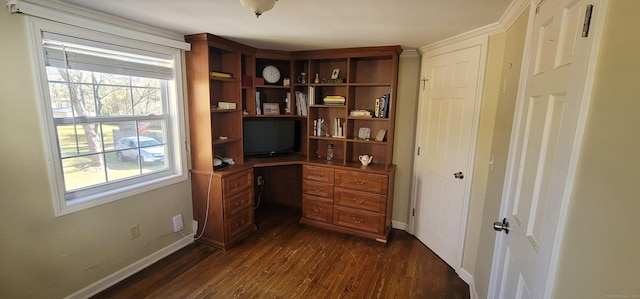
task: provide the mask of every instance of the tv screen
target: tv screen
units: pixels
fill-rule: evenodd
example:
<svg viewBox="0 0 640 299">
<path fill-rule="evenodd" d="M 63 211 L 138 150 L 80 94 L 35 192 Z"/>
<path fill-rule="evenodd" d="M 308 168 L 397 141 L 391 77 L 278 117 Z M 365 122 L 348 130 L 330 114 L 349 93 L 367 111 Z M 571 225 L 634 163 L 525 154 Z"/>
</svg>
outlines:
<svg viewBox="0 0 640 299">
<path fill-rule="evenodd" d="M 248 118 L 243 120 L 243 131 L 244 155 L 267 155 L 271 156 L 281 154 L 291 153 L 295 151 L 296 143 L 296 121 L 291 119 L 267 118 Z"/>
</svg>

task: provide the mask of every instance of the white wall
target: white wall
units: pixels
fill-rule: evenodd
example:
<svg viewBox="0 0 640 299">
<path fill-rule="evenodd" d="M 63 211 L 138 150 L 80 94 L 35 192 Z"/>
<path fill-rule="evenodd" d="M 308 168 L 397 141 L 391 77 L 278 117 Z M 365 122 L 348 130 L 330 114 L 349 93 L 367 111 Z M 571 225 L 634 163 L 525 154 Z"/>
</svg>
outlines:
<svg viewBox="0 0 640 299">
<path fill-rule="evenodd" d="M 43 140 L 40 129 L 38 109 L 24 19 L 23 15 L 11 15 L 3 9 L 0 13 L 0 161 L 0 215 L 3 225 L 0 231 L 0 298 L 59 298 L 75 292 L 130 264 L 182 239 L 180 234 L 172 232 L 171 216 L 182 213 L 186 224 L 192 223 L 192 214 L 190 180 L 153 191 L 60 217 L 55 218 L 47 174 Z M 139 223 L 141 236 L 131 241 L 129 227 Z M 190 225 L 186 225 L 185 233 L 190 233 Z"/>
<path fill-rule="evenodd" d="M 396 114 L 394 140 L 394 154 L 393 163 L 397 165 L 395 177 L 393 213 L 392 218 L 395 223 L 407 225 L 410 220 L 412 171 L 413 167 L 415 130 L 416 126 L 418 95 L 419 78 L 420 68 L 420 57 L 415 49 L 403 53 L 400 58 L 399 65 Z"/>
</svg>

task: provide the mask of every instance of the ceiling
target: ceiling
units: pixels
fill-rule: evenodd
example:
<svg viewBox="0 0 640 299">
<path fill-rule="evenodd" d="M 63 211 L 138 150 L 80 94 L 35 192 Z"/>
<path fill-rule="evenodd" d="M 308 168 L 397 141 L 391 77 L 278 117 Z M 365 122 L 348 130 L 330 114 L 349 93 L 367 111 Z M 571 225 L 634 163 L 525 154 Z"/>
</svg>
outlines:
<svg viewBox="0 0 640 299">
<path fill-rule="evenodd" d="M 233 40 L 257 48 L 289 51 L 368 46 L 399 45 L 406 49 L 415 49 L 480 27 L 498 22 L 512 0 L 305 0 L 279 0 L 273 9 L 258 18 L 237 0 L 61 0 L 67 3 L 114 15 L 184 35 L 206 32 Z"/>
</svg>

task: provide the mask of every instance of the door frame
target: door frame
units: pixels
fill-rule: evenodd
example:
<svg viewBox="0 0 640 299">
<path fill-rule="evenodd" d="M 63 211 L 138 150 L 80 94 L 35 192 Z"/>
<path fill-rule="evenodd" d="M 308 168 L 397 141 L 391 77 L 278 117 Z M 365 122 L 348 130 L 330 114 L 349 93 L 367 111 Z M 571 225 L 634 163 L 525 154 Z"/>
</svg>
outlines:
<svg viewBox="0 0 640 299">
<path fill-rule="evenodd" d="M 558 226 L 555 234 L 548 274 L 545 285 L 544 298 L 551 298 L 553 292 L 555 280 L 568 213 L 576 173 L 591 99 L 598 56 L 604 30 L 605 19 L 609 0 L 591 0 L 595 3 L 592 18 L 599 20 L 591 28 L 590 33 L 595 35 L 592 51 L 588 60 L 588 65 L 584 88 L 582 92 L 583 98 L 581 105 L 574 142 L 574 149 L 570 159 L 566 182 L 567 186 L 564 192 L 558 217 Z M 509 190 L 511 187 L 509 183 L 512 179 L 515 166 L 515 158 L 513 154 L 516 145 L 514 140 L 518 140 L 518 132 L 521 119 L 518 112 L 522 109 L 525 101 L 524 96 L 530 65 L 531 53 L 530 49 L 533 36 L 533 26 L 536 14 L 536 2 L 532 1 L 529 8 L 529 16 L 525 41 L 521 72 L 519 82 L 517 99 L 512 126 L 507 163 L 500 208 L 500 218 L 495 220 L 503 219 L 507 212 Z M 504 264 L 500 259 L 502 251 L 507 249 L 502 247 L 505 242 L 506 234 L 499 233 L 495 239 L 488 293 L 486 298 L 498 298 L 499 284 L 498 278 Z M 487 223 L 482 225 L 491 225 Z M 546 1 L 541 1 L 540 4 Z"/>
<path fill-rule="evenodd" d="M 462 170 L 465 174 L 465 183 L 460 230 L 458 244 L 460 249 L 456 258 L 456 263 L 452 266 L 456 272 L 466 281 L 471 279 L 471 275 L 466 272 L 461 273 L 462 261 L 464 253 L 464 247 L 467 229 L 473 173 L 473 167 L 475 163 L 480 114 L 482 103 L 482 96 L 484 89 L 484 81 L 488 49 L 489 35 L 485 34 L 479 36 L 444 46 L 428 50 L 420 49 L 421 55 L 420 79 L 424 78 L 422 72 L 427 60 L 433 57 L 479 46 L 480 48 L 480 62 L 479 60 L 477 87 L 475 98 L 475 105 L 473 115 L 471 141 L 471 147 L 469 151 L 469 161 L 467 169 Z M 413 158 L 411 201 L 412 212 L 410 216 L 409 226 L 407 231 L 414 236 L 417 218 L 415 214 L 417 204 L 418 166 L 417 158 Z M 423 114 L 425 102 L 424 99 L 425 94 L 424 89 L 425 81 L 420 81 L 419 88 L 418 107 L 418 113 L 416 121 L 416 129 L 414 140 L 418 143 L 419 137 L 423 134 L 423 129 L 420 125 L 426 118 Z M 416 145 L 414 152 L 414 157 L 418 155 L 418 146 Z"/>
</svg>

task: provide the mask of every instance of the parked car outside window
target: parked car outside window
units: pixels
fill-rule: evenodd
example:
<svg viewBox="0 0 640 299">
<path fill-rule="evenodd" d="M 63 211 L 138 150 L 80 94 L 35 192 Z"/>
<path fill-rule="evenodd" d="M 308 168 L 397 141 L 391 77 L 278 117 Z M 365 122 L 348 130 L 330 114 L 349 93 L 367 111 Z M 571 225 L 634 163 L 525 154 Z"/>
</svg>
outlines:
<svg viewBox="0 0 640 299">
<path fill-rule="evenodd" d="M 141 157 L 140 161 L 144 163 L 163 162 L 165 157 L 164 152 L 164 146 L 159 142 L 153 138 L 142 136 L 138 137 L 135 136 L 131 137 L 124 137 L 119 140 L 116 145 L 117 155 L 118 160 L 121 161 L 129 160 L 136 161 Z"/>
</svg>

